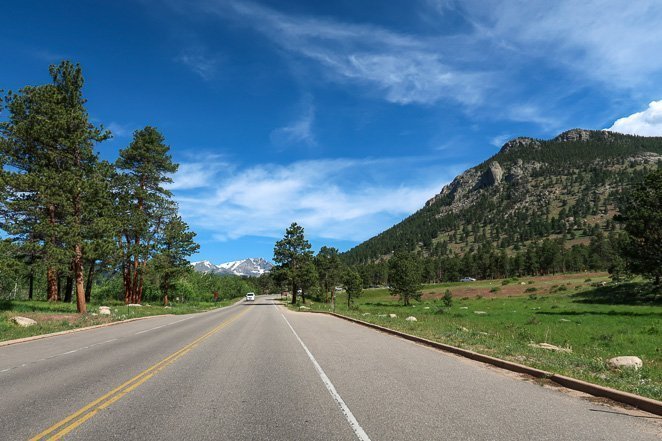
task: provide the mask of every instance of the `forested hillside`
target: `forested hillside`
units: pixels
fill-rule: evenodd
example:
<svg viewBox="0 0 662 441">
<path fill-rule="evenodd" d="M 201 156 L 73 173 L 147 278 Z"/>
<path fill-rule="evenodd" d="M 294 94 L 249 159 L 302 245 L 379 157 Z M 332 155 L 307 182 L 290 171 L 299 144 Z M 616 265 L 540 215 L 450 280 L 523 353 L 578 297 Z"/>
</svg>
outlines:
<svg viewBox="0 0 662 441">
<path fill-rule="evenodd" d="M 649 171 L 662 166 L 662 138 L 625 135 L 611 132 L 575 129 L 563 133 L 551 140 L 519 138 L 507 142 L 496 155 L 457 177 L 421 209 L 393 227 L 346 252 L 343 257 L 348 264 L 361 266 L 364 279 L 376 284 L 383 282 L 386 272 L 385 260 L 395 251 L 415 251 L 424 262 L 428 281 L 450 280 L 465 275 L 489 277 L 591 269 L 607 269 L 621 264 L 613 250 L 618 245 L 620 226 L 613 218 L 618 206 L 621 193 L 642 180 Z"/>
</svg>

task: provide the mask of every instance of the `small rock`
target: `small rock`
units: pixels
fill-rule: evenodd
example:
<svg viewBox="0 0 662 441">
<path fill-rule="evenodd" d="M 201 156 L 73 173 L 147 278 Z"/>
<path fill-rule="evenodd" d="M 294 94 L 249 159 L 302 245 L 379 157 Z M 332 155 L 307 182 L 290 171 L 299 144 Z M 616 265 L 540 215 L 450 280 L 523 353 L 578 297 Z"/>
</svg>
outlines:
<svg viewBox="0 0 662 441">
<path fill-rule="evenodd" d="M 10 319 L 10 320 L 19 326 L 24 327 L 29 327 L 37 324 L 38 323 L 34 320 L 26 317 L 16 316 Z"/>
<path fill-rule="evenodd" d="M 478 334 L 486 336 L 489 335 L 487 332 L 478 332 Z"/>
<path fill-rule="evenodd" d="M 405 319 L 406 321 L 410 321 L 412 322 L 417 321 L 416 317 L 412 316 L 410 316 Z"/>
<path fill-rule="evenodd" d="M 571 322 L 571 320 L 566 319 L 562 318 L 558 321 L 563 322 Z"/>
<path fill-rule="evenodd" d="M 299 309 L 302 310 L 308 310 L 311 308 L 301 305 L 303 306 L 299 306 Z"/>
<path fill-rule="evenodd" d="M 99 309 L 99 314 L 102 315 L 111 315 L 111 312 L 110 307 L 106 306 L 100 306 Z"/>
<path fill-rule="evenodd" d="M 521 282 L 520 285 L 526 285 L 526 282 Z"/>
<path fill-rule="evenodd" d="M 144 305 L 138 304 L 129 304 L 126 306 L 131 307 L 141 307 Z"/>
<path fill-rule="evenodd" d="M 560 352 L 572 353 L 572 350 L 569 348 L 563 348 L 547 343 L 530 343 L 528 346 L 532 347 L 537 348 L 555 351 Z"/>
<path fill-rule="evenodd" d="M 463 307 L 458 308 L 460 309 L 466 310 L 469 308 L 465 306 Z"/>
<path fill-rule="evenodd" d="M 392 313 L 388 315 L 390 316 L 388 317 L 393 318 L 397 318 L 397 315 Z"/>
<path fill-rule="evenodd" d="M 488 313 L 484 311 L 474 311 L 474 314 L 481 315 L 485 315 Z"/>
<path fill-rule="evenodd" d="M 429 310 L 430 308 L 431 307 L 428 306 L 424 307 L 424 309 Z"/>
<path fill-rule="evenodd" d="M 464 327 L 459 327 L 460 330 L 464 332 L 470 332 L 468 328 Z"/>
<path fill-rule="evenodd" d="M 620 357 L 615 357 L 608 360 L 607 363 L 610 367 L 615 368 L 625 368 L 637 370 L 643 366 L 643 361 L 639 357 L 633 356 L 618 356 Z"/>
<path fill-rule="evenodd" d="M 378 317 L 387 317 L 387 315 L 385 314 L 378 314 Z"/>
<path fill-rule="evenodd" d="M 91 313 L 91 316 L 98 316 L 98 314 L 96 313 Z"/>
<path fill-rule="evenodd" d="M 171 306 L 165 306 L 164 309 L 171 309 Z"/>
<path fill-rule="evenodd" d="M 364 313 L 363 312 L 362 316 L 367 316 L 371 314 L 368 312 Z"/>
</svg>

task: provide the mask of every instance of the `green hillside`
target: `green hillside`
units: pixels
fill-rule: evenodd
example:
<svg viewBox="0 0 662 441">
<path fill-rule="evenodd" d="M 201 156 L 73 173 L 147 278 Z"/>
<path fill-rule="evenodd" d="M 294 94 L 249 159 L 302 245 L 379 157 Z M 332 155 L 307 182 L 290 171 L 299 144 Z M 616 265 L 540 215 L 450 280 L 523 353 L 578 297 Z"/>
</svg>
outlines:
<svg viewBox="0 0 662 441">
<path fill-rule="evenodd" d="M 623 190 L 640 181 L 647 172 L 662 165 L 662 137 L 640 137 L 609 132 L 572 129 L 550 140 L 517 138 L 506 143 L 495 156 L 458 176 L 427 202 L 423 208 L 389 229 L 346 252 L 343 257 L 350 265 L 377 266 L 397 250 L 415 251 L 434 268 L 428 271 L 442 273 L 440 260 L 456 259 L 456 264 L 487 277 L 503 276 L 514 273 L 546 273 L 545 269 L 525 268 L 513 272 L 511 266 L 533 264 L 534 253 L 539 260 L 544 252 L 540 247 L 555 247 L 560 249 L 550 254 L 561 254 L 561 260 L 551 270 L 567 270 L 606 269 L 604 254 L 609 251 L 590 248 L 611 246 L 607 239 L 616 240 L 620 226 L 612 220 Z M 469 260 L 486 255 L 490 256 L 488 265 L 501 267 L 478 271 Z M 427 275 L 428 280 L 449 278 Z"/>
</svg>

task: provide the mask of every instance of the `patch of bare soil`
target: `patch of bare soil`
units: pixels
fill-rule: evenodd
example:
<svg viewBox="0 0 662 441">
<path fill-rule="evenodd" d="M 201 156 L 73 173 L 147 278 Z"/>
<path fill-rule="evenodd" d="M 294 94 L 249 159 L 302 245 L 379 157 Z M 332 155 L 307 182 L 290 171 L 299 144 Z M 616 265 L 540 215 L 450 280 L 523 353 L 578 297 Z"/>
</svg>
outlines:
<svg viewBox="0 0 662 441">
<path fill-rule="evenodd" d="M 552 286 L 552 282 L 571 282 L 574 284 L 582 284 L 586 278 L 604 277 L 607 273 L 601 272 L 593 272 L 589 273 L 564 274 L 522 278 L 519 282 L 514 282 L 507 285 L 500 285 L 500 282 L 496 281 L 490 286 L 474 286 L 470 285 L 450 288 L 453 297 L 472 297 L 481 296 L 485 298 L 496 298 L 527 295 L 531 293 L 525 291 L 529 288 L 536 288 L 535 295 L 544 295 L 549 294 Z M 444 294 L 445 289 L 437 289 L 423 292 L 422 300 L 428 300 L 442 298 Z M 500 288 L 495 292 L 489 291 L 495 287 Z M 530 281 L 534 282 L 531 284 L 527 283 Z"/>
</svg>

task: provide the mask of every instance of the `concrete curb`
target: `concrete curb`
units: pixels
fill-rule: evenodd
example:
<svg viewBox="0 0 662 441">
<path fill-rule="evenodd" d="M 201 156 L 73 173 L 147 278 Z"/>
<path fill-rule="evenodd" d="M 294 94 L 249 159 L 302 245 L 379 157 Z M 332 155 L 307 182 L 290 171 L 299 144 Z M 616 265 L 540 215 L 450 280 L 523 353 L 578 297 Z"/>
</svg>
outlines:
<svg viewBox="0 0 662 441">
<path fill-rule="evenodd" d="M 159 314 L 157 315 L 145 316 L 122 320 L 96 325 L 51 333 L 42 334 L 18 339 L 3 341 L 0 342 L 0 347 L 27 342 L 52 337 L 74 333 L 93 329 L 102 328 L 134 321 L 159 317 L 173 316 L 176 314 Z M 203 313 L 222 309 L 239 304 L 243 301 L 241 299 L 233 304 L 218 308 L 200 312 L 198 313 Z"/>
<path fill-rule="evenodd" d="M 533 377 L 547 379 L 564 387 L 599 397 L 609 398 L 614 401 L 627 404 L 639 409 L 653 414 L 662 416 L 662 402 L 649 398 L 590 383 L 562 375 L 549 372 L 512 362 L 481 354 L 468 350 L 437 342 L 378 325 L 335 313 L 322 311 L 312 311 L 314 312 L 329 315 L 368 327 L 412 341 L 474 360 L 490 364 L 508 370 L 529 375 Z"/>
</svg>

